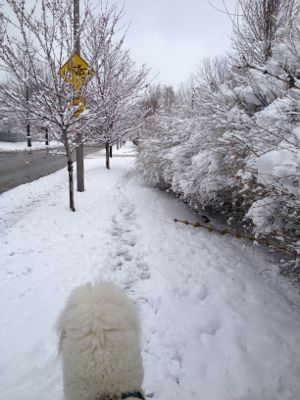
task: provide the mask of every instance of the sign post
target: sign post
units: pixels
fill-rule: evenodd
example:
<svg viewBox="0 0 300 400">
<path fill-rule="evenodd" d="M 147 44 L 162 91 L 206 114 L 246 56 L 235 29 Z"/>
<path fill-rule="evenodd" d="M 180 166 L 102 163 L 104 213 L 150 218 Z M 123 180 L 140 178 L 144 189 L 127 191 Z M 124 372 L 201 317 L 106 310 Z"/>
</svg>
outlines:
<svg viewBox="0 0 300 400">
<path fill-rule="evenodd" d="M 84 157 L 83 152 L 82 135 L 78 131 L 77 136 L 78 141 L 76 150 L 77 180 L 77 191 L 82 192 L 84 191 Z M 74 51 L 80 56 L 80 31 L 79 33 L 80 27 L 80 0 L 74 0 Z"/>
<path fill-rule="evenodd" d="M 59 69 L 59 73 L 65 81 L 73 86 L 74 96 L 71 102 L 71 107 L 78 107 L 74 114 L 78 117 L 85 109 L 85 100 L 83 96 L 81 96 L 81 88 L 88 76 L 92 76 L 94 73 L 90 70 L 88 64 L 80 55 L 80 0 L 74 0 L 74 24 L 73 28 L 74 34 L 74 55 Z M 84 172 L 83 151 L 82 136 L 79 131 L 77 135 L 76 160 L 77 164 L 77 191 L 81 192 L 84 191 Z"/>
</svg>

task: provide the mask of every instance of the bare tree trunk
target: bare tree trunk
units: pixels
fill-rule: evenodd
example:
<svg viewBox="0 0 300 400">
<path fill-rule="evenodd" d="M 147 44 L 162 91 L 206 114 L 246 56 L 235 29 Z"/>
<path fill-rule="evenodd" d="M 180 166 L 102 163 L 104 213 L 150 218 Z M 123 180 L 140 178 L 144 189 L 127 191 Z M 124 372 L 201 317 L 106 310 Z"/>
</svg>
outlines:
<svg viewBox="0 0 300 400">
<path fill-rule="evenodd" d="M 106 168 L 109 169 L 110 169 L 110 154 L 109 147 L 110 147 L 108 142 L 107 141 L 105 145 L 106 151 Z"/>
<path fill-rule="evenodd" d="M 49 144 L 49 134 L 48 127 L 45 127 L 45 145 L 48 146 Z"/>
<path fill-rule="evenodd" d="M 117 138 L 117 150 L 119 150 L 119 138 Z"/>
<path fill-rule="evenodd" d="M 27 147 L 32 147 L 31 137 L 30 128 L 30 124 L 29 119 L 28 112 L 27 110 L 26 124 L 27 142 Z M 29 96 L 29 88 L 27 84 L 26 86 L 26 105 L 28 108 Z"/>
<path fill-rule="evenodd" d="M 74 212 L 75 212 L 74 193 L 74 189 L 73 170 L 73 163 L 72 159 L 70 155 L 68 155 L 68 169 L 69 187 L 69 203 L 70 209 Z"/>
<path fill-rule="evenodd" d="M 67 131 L 63 131 L 62 135 L 64 138 L 64 145 L 66 153 L 67 159 L 68 176 L 69 186 L 69 206 L 71 210 L 71 211 L 75 212 L 74 191 L 74 183 L 73 170 L 74 170 L 73 166 L 72 153 L 69 146 L 68 139 L 66 132 Z"/>
<path fill-rule="evenodd" d="M 31 137 L 30 130 L 30 123 L 27 121 L 26 129 L 27 133 L 27 147 L 32 147 Z"/>
<path fill-rule="evenodd" d="M 113 145 L 109 146 L 109 155 L 111 159 L 112 157 L 112 146 Z"/>
</svg>

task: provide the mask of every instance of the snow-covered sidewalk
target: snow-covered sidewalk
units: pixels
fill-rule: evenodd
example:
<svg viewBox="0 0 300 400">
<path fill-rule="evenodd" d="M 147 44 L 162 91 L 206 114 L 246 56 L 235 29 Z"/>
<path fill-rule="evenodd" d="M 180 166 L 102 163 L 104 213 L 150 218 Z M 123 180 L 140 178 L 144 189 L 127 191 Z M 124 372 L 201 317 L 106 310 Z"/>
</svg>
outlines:
<svg viewBox="0 0 300 400">
<path fill-rule="evenodd" d="M 58 142 L 54 141 L 50 142 L 48 146 L 43 142 L 33 141 L 32 143 L 32 147 L 28 147 L 26 142 L 6 142 L 0 141 L 0 152 L 5 152 L 26 151 L 30 151 L 46 149 L 52 149 L 57 148 L 62 146 L 62 144 Z"/>
<path fill-rule="evenodd" d="M 104 169 L 104 160 L 92 154 L 86 162 L 86 193 L 76 193 L 76 213 L 68 212 L 67 173 L 63 170 L 0 195 L 0 305 L 0 394 L 4 400 L 62 400 L 61 368 L 56 347 L 57 341 L 53 326 L 68 294 L 75 286 L 84 282 L 110 279 L 122 286 L 140 306 L 142 320 L 143 354 L 145 370 L 145 391 L 157 400 L 187 399 L 192 400 L 295 400 L 300 398 L 300 365 L 299 348 L 300 336 L 299 301 L 297 294 L 262 255 L 245 242 L 174 223 L 174 218 L 195 220 L 194 214 L 169 195 L 144 186 L 135 175 L 133 148 L 127 147 L 112 160 L 112 170 Z"/>
</svg>

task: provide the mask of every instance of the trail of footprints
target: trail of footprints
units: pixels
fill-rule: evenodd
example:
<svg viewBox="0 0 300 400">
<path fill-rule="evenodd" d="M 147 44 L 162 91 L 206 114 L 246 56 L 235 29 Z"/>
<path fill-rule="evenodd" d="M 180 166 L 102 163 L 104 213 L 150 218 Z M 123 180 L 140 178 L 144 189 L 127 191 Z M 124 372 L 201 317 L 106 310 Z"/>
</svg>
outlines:
<svg viewBox="0 0 300 400">
<path fill-rule="evenodd" d="M 112 223 L 111 234 L 112 238 L 115 242 L 115 250 L 111 254 L 113 261 L 113 269 L 116 271 L 126 271 L 128 276 L 128 290 L 131 286 L 136 280 L 144 280 L 150 278 L 149 266 L 142 260 L 143 254 L 136 249 L 139 228 L 136 222 L 136 218 L 134 205 L 126 198 L 124 198 L 124 194 L 121 186 L 118 186 L 118 198 L 123 198 L 119 204 L 118 211 L 112 218 Z"/>
<path fill-rule="evenodd" d="M 114 271 L 123 271 L 125 278 L 125 289 L 130 295 L 135 296 L 135 285 L 137 281 L 149 279 L 150 275 L 149 266 L 144 260 L 145 253 L 140 250 L 138 244 L 139 233 L 140 229 L 136 221 L 135 207 L 124 195 L 124 189 L 121 184 L 118 188 L 118 211 L 112 218 L 112 224 L 110 233 L 113 241 L 115 242 L 114 250 L 110 254 Z M 183 279 L 182 285 L 175 287 L 172 291 L 174 296 L 178 298 L 190 297 L 193 302 L 206 302 L 212 295 L 206 282 L 201 282 L 201 276 L 195 280 L 195 276 L 189 273 L 189 268 L 185 268 L 186 275 Z M 175 383 L 179 387 L 184 384 L 185 376 L 184 360 L 182 355 L 183 349 L 177 348 L 175 349 L 165 348 L 165 359 L 170 361 L 163 367 L 169 371 L 169 376 Z M 217 337 L 222 326 L 221 319 L 216 316 L 206 315 L 204 320 L 199 325 L 195 333 L 199 338 L 199 345 L 204 346 L 214 340 L 218 340 Z M 153 349 L 151 343 L 154 337 L 159 341 L 160 333 L 159 329 L 150 325 L 149 331 L 144 334 L 144 352 L 149 358 L 157 359 L 157 354 Z M 150 313 L 157 314 L 160 308 L 159 299 L 140 297 L 136 299 L 144 308 L 148 308 Z M 237 337 L 237 341 L 240 347 L 243 351 L 247 351 L 247 343 L 243 338 Z M 147 393 L 147 397 L 155 399 L 156 393 Z M 203 374 L 206 373 L 205 365 L 203 365 Z"/>
<path fill-rule="evenodd" d="M 135 283 L 140 280 L 145 280 L 150 278 L 149 266 L 144 260 L 145 253 L 140 250 L 138 244 L 139 233 L 140 229 L 136 221 L 135 207 L 124 195 L 123 185 L 119 185 L 118 190 L 118 211 L 112 218 L 112 223 L 110 232 L 112 239 L 115 243 L 114 249 L 110 254 L 113 270 L 117 272 L 123 272 L 125 276 L 125 290 L 131 295 L 135 296 Z M 188 272 L 185 281 L 183 285 L 172 290 L 173 294 L 178 297 L 183 297 L 188 296 L 196 302 L 201 301 L 205 301 L 210 294 L 208 289 L 205 284 L 196 283 L 192 284 L 194 277 Z M 167 349 L 165 359 L 169 361 L 168 365 L 164 366 L 169 370 L 170 378 L 180 387 L 185 379 L 182 354 L 180 349 Z M 204 322 L 199 327 L 196 333 L 200 339 L 203 346 L 209 337 L 217 335 L 220 328 L 219 319 L 209 319 Z M 154 336 L 159 336 L 160 332 L 154 328 L 144 337 L 145 343 L 144 351 L 150 357 L 157 358 L 157 354 L 154 352 L 150 342 Z M 149 307 L 152 313 L 157 314 L 160 306 L 154 299 L 140 297 L 136 300 L 144 307 Z M 155 399 L 157 393 L 148 393 L 147 396 Z"/>
</svg>

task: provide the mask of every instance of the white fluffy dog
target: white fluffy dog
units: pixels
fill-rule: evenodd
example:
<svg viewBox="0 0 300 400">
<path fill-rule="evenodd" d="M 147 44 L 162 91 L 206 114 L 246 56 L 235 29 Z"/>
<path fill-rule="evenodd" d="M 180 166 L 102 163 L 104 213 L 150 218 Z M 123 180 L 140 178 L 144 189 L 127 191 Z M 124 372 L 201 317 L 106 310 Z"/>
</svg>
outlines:
<svg viewBox="0 0 300 400">
<path fill-rule="evenodd" d="M 117 286 L 111 283 L 104 283 L 95 285 L 89 284 L 80 286 L 73 290 L 68 299 L 66 305 L 57 322 L 57 329 L 59 336 L 59 349 L 62 354 L 63 368 L 64 394 L 66 400 L 96 400 L 143 399 L 142 389 L 143 375 L 143 368 L 139 336 L 139 319 L 135 305 Z"/>
</svg>

